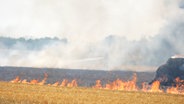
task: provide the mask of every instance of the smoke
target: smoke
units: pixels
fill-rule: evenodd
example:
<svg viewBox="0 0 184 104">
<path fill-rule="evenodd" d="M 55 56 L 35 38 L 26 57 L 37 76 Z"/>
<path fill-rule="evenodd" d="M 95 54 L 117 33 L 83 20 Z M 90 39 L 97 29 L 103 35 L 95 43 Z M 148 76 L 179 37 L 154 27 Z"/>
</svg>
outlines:
<svg viewBox="0 0 184 104">
<path fill-rule="evenodd" d="M 72 41 L 78 40 L 83 41 L 90 42 L 102 40 L 110 34 L 115 34 L 118 36 L 123 36 L 130 40 L 137 40 L 145 36 L 147 37 L 156 35 L 162 27 L 166 25 L 169 19 L 173 18 L 179 14 L 180 10 L 183 6 L 182 0 L 139 0 L 139 3 L 135 0 L 80 0 L 34 0 L 13 0 L 15 1 L 7 0 L 0 0 L 0 13 L 1 15 L 0 19 L 1 23 L 0 28 L 0 36 L 20 37 L 37 38 L 48 36 L 49 37 L 55 37 L 66 38 Z"/>
<path fill-rule="evenodd" d="M 139 40 L 129 40 L 126 38 L 113 35 L 110 35 L 102 40 L 95 43 L 88 43 L 88 44 L 76 41 L 73 42 L 69 41 L 68 43 L 66 39 L 54 40 L 50 41 L 51 38 L 46 39 L 43 43 L 43 39 L 37 39 L 32 41 L 31 43 L 28 42 L 29 40 L 20 41 L 20 39 L 7 39 L 3 43 L 1 38 L 0 61 L 1 65 L 6 66 L 14 66 L 49 67 L 64 68 L 87 69 L 102 69 L 106 70 L 119 69 L 128 68 L 124 66 L 157 66 L 165 62 L 170 56 L 177 54 L 183 54 L 184 52 L 182 47 L 184 43 L 183 38 L 184 40 L 184 22 L 179 21 L 175 21 L 173 26 L 173 22 L 169 24 L 164 28 L 162 30 L 158 35 L 148 38 L 143 38 Z M 33 49 L 32 44 L 38 47 Z M 11 44 L 7 42 L 17 41 Z M 136 70 L 142 70 L 140 69 L 133 69 Z M 143 70 L 149 70 L 148 68 Z M 40 41 L 41 41 L 42 40 L 42 45 Z"/>
<path fill-rule="evenodd" d="M 2 15 L 0 18 L 3 22 L 0 26 L 0 30 L 1 36 L 5 36 L 14 37 L 8 39 L 5 41 L 0 40 L 0 66 L 15 66 L 48 67 L 67 68 L 90 69 L 102 69 L 106 70 L 119 69 L 123 69 L 127 66 L 157 66 L 165 62 L 170 56 L 177 54 L 183 54 L 184 50 L 182 49 L 184 40 L 184 21 L 183 16 L 184 12 L 183 5 L 183 0 L 140 0 L 139 2 L 135 2 L 135 0 L 118 0 L 114 1 L 110 0 L 81 0 L 80 2 L 76 0 L 52 0 L 52 2 L 49 0 L 27 0 L 21 1 L 21 5 L 17 4 L 11 5 L 4 0 L 0 6 L 0 12 Z M 45 36 L 61 38 L 58 40 L 53 40 L 50 38 L 43 42 L 39 37 L 47 37 Z M 2 6 L 7 3 L 10 11 L 3 12 L 5 7 Z M 27 37 L 21 41 L 18 37 Z M 28 39 L 32 37 L 32 42 Z M 138 71 L 142 69 L 134 69 Z M 16 13 L 12 14 L 11 15 L 12 11 Z M 24 10 L 21 8 L 26 7 Z M 64 43 L 62 39 L 65 39 Z"/>
</svg>

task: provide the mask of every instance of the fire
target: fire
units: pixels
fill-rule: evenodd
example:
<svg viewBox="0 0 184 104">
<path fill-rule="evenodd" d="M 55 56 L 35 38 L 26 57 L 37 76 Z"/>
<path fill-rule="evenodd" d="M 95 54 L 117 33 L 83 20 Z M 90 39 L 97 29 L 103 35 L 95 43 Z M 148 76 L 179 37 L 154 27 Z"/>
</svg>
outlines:
<svg viewBox="0 0 184 104">
<path fill-rule="evenodd" d="M 179 94 L 178 88 L 176 87 L 170 87 L 172 88 L 167 88 L 166 92 L 168 93 L 175 94 Z"/>
<path fill-rule="evenodd" d="M 40 85 L 44 85 L 45 84 L 48 77 L 48 74 L 46 73 L 44 73 L 44 78 L 41 82 L 37 83 Z"/>
<path fill-rule="evenodd" d="M 133 80 L 125 82 L 121 81 L 123 80 L 118 79 L 109 84 L 106 84 L 106 85 L 105 89 L 118 90 L 134 91 L 138 90 L 137 89 L 136 82 L 137 81 Z"/>
<path fill-rule="evenodd" d="M 123 81 L 119 79 L 116 80 L 109 84 L 106 84 L 106 85 L 105 89 L 118 90 L 124 90 L 124 86 L 123 88 L 124 84 Z"/>
<path fill-rule="evenodd" d="M 142 90 L 143 92 L 147 92 L 148 91 L 148 87 L 149 87 L 147 83 L 143 82 L 142 85 Z"/>
<path fill-rule="evenodd" d="M 175 79 L 176 85 L 171 87 L 166 90 L 167 93 L 178 94 L 184 94 L 184 80 L 182 80 L 178 77 Z"/>
<path fill-rule="evenodd" d="M 181 87 L 184 86 L 184 80 L 181 80 L 178 76 L 175 80 L 176 84 L 177 87 Z"/>
<path fill-rule="evenodd" d="M 10 82 L 15 83 L 21 82 L 20 77 L 18 76 Z"/>
<path fill-rule="evenodd" d="M 102 80 L 96 80 L 96 85 L 92 87 L 94 88 L 101 89 L 102 88 L 101 81 Z"/>
<path fill-rule="evenodd" d="M 64 79 L 61 84 L 60 86 L 64 87 L 67 86 L 68 80 Z"/>
<path fill-rule="evenodd" d="M 164 91 L 160 90 L 159 86 L 160 88 L 160 82 L 158 81 L 154 81 L 152 85 L 150 90 L 148 91 L 153 92 L 162 92 Z"/>
<path fill-rule="evenodd" d="M 21 83 L 26 84 L 30 83 L 26 81 L 28 80 L 26 79 L 24 79 L 24 81 L 23 79 Z"/>
<path fill-rule="evenodd" d="M 38 80 L 34 79 L 29 82 L 28 83 L 27 79 L 25 79 L 21 81 L 19 76 L 18 76 L 14 79 L 9 82 L 14 83 L 18 83 L 29 84 L 40 85 L 44 85 L 45 84 L 48 77 L 48 76 L 45 72 L 44 77 L 44 78 L 40 83 Z M 66 87 L 77 87 L 78 85 L 76 80 L 74 80 L 76 79 L 72 80 L 69 84 L 67 79 L 66 79 L 64 79 L 61 84 L 60 86 L 64 87 L 68 86 Z M 52 86 L 50 85 L 55 86 L 59 86 L 60 82 L 59 84 L 59 81 L 58 81 L 53 84 L 47 84 L 48 86 Z"/>
<path fill-rule="evenodd" d="M 59 84 L 58 80 L 57 83 L 56 81 L 53 85 L 52 83 L 52 86 L 58 86 Z"/>
<path fill-rule="evenodd" d="M 137 78 L 136 74 L 134 74 L 132 80 L 125 82 L 119 79 L 117 79 L 111 83 L 107 84 L 106 85 L 104 89 L 117 90 L 133 91 L 137 91 L 138 89 L 138 87 L 136 85 Z M 96 84 L 93 88 L 103 89 L 102 88 L 101 82 L 99 79 L 98 81 L 97 79 Z"/>
<path fill-rule="evenodd" d="M 47 73 L 44 73 L 44 78 L 40 83 L 38 80 L 34 79 L 29 82 L 28 83 L 27 79 L 25 79 L 21 81 L 19 76 L 18 76 L 14 79 L 9 82 L 14 83 L 18 83 L 29 84 L 33 84 L 44 85 L 45 84 L 48 77 Z"/>
<path fill-rule="evenodd" d="M 69 82 L 67 85 L 67 87 L 77 87 L 78 85 L 76 80 L 72 80 L 70 84 Z"/>
<path fill-rule="evenodd" d="M 137 80 L 137 76 L 135 73 L 132 78 L 132 80 L 126 81 L 120 80 L 122 79 L 117 79 L 114 81 L 108 83 L 103 87 L 101 83 L 101 80 L 96 80 L 96 84 L 91 88 L 99 89 L 116 90 L 131 91 L 135 91 L 152 92 L 164 92 L 163 89 L 160 89 L 160 81 L 155 81 L 151 84 L 153 85 L 148 85 L 147 83 L 143 82 L 142 85 L 142 89 L 140 89 L 136 84 Z M 43 80 L 40 81 L 40 82 L 36 79 L 31 80 L 30 82 L 25 79 L 21 81 L 20 77 L 18 76 L 14 79 L 9 82 L 14 83 L 21 83 L 26 84 L 43 85 L 53 86 L 70 87 L 78 87 L 77 79 L 76 81 L 75 79 L 70 82 L 66 79 L 63 79 L 61 83 L 58 81 L 52 84 L 46 84 L 46 81 L 48 77 L 47 73 L 45 73 L 44 76 Z M 167 93 L 176 94 L 184 94 L 184 80 L 179 79 L 181 78 L 176 78 L 175 81 L 176 85 L 172 87 L 165 88 L 165 92 Z"/>
<path fill-rule="evenodd" d="M 38 80 L 34 79 L 30 81 L 30 84 L 38 84 Z"/>
<path fill-rule="evenodd" d="M 130 91 L 137 91 L 138 89 L 137 90 L 138 87 L 136 85 L 137 79 L 137 75 L 135 74 L 134 73 L 133 78 L 132 80 L 125 83 L 125 90 Z"/>
</svg>

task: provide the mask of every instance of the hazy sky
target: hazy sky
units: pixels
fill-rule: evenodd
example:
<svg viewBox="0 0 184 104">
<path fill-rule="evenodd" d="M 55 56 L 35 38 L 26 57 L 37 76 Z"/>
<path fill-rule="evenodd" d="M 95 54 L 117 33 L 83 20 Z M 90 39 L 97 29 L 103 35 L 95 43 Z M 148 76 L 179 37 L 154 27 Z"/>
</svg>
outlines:
<svg viewBox="0 0 184 104">
<path fill-rule="evenodd" d="M 147 36 L 145 37 L 156 35 L 160 30 L 163 27 L 171 20 L 179 14 L 181 10 L 178 5 L 182 0 L 0 0 L 0 36 L 23 37 L 29 37 L 27 38 L 36 37 L 41 37 L 48 36 L 52 37 L 56 36 L 61 38 L 65 37 L 71 40 L 76 40 L 91 41 L 99 40 L 111 34 L 120 36 L 124 36 L 130 39 L 139 39 L 140 37 Z"/>
</svg>

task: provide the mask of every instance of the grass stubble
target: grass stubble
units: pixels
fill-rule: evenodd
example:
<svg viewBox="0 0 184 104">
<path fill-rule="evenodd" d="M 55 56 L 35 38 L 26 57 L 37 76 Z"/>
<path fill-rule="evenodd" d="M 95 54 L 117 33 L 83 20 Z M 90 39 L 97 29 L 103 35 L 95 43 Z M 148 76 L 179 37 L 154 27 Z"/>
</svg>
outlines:
<svg viewBox="0 0 184 104">
<path fill-rule="evenodd" d="M 152 93 L 148 92 L 132 91 L 124 91 L 110 90 L 100 89 L 76 87 L 63 87 L 57 86 L 57 87 L 42 85 L 44 86 L 36 85 L 32 85 L 16 83 L 0 82 L 0 104 L 184 104 L 184 95 L 169 94 L 163 93 Z"/>
</svg>

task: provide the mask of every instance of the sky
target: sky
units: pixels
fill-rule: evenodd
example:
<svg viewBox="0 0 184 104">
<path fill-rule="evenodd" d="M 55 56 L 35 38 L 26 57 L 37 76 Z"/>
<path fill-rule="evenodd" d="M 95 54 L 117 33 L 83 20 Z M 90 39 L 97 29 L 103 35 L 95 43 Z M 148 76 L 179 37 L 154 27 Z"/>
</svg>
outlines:
<svg viewBox="0 0 184 104">
<path fill-rule="evenodd" d="M 140 41 L 145 38 L 149 40 L 159 39 L 158 45 L 152 45 L 154 43 L 148 42 L 155 50 L 151 50 L 147 45 L 148 50 L 155 52 L 156 49 L 161 46 L 169 46 L 160 41 L 164 40 L 164 37 L 159 35 L 168 34 L 171 32 L 177 34 L 182 30 L 183 25 L 178 24 L 184 22 L 183 15 L 184 17 L 184 0 L 109 0 L 0 0 L 0 36 L 15 38 L 23 37 L 27 39 L 32 39 L 48 37 L 57 37 L 61 39 L 67 39 L 67 46 L 59 45 L 51 45 L 39 51 L 35 51 L 25 50 L 29 53 L 22 53 L 22 47 L 27 47 L 23 44 L 15 44 L 16 50 L 1 47 L 7 47 L 0 44 L 0 52 L 3 53 L 9 52 L 9 57 L 0 57 L 0 61 L 2 65 L 31 66 L 44 66 L 45 64 L 49 67 L 58 66 L 56 67 L 71 66 L 74 62 L 77 66 L 73 68 L 82 68 L 77 64 L 90 61 L 90 64 L 86 63 L 90 67 L 97 66 L 102 63 L 107 63 L 112 68 L 126 63 L 124 58 L 138 47 L 142 47 L 146 43 Z M 50 59 L 56 60 L 58 64 L 47 65 L 50 63 Z M 135 57 L 143 57 L 145 50 L 143 50 Z M 114 41 L 113 45 L 109 48 L 104 41 L 110 44 Z M 181 53 L 184 51 L 178 48 L 177 47 L 176 52 Z M 24 60 L 22 54 L 28 54 L 28 57 Z M 27 60 L 31 61 L 34 60 L 41 60 L 34 62 L 24 62 Z M 133 41 L 137 41 L 141 46 L 137 46 Z M 108 60 L 108 62 L 101 62 L 101 60 Z M 175 43 L 168 38 L 168 39 L 170 43 Z M 175 52 L 167 54 L 167 57 Z M 19 64 L 14 60 L 20 60 Z M 176 27 L 181 27 L 177 31 Z M 180 46 L 181 42 L 177 44 Z M 37 57 L 34 55 L 40 55 Z"/>
</svg>

